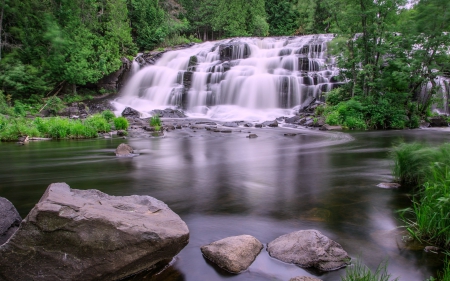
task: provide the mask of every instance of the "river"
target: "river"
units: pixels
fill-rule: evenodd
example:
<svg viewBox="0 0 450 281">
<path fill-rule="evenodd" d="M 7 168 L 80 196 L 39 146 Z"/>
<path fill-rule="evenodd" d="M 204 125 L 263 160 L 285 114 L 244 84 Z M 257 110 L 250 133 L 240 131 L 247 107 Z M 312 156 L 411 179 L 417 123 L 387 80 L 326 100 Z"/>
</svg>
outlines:
<svg viewBox="0 0 450 281">
<path fill-rule="evenodd" d="M 352 258 L 360 257 L 369 267 L 374 268 L 383 260 L 389 259 L 389 272 L 400 280 L 423 281 L 442 267 L 441 257 L 424 251 L 413 243 L 405 244 L 398 233 L 402 224 L 397 211 L 411 205 L 407 191 L 377 188 L 377 183 L 392 181 L 388 152 L 392 145 L 400 141 L 422 141 L 433 144 L 447 142 L 450 132 L 443 130 L 418 130 L 327 133 L 305 129 L 296 130 L 284 128 L 260 129 L 253 128 L 227 134 L 186 128 L 167 133 L 164 138 L 97 139 L 73 141 L 32 142 L 23 146 L 12 143 L 0 143 L 0 196 L 8 198 L 24 218 L 38 201 L 49 184 L 55 182 L 65 182 L 75 189 L 97 189 L 112 195 L 150 195 L 165 202 L 187 223 L 191 234 L 189 243 L 162 274 L 144 280 L 184 280 L 188 281 L 209 280 L 286 280 L 297 275 L 316 276 L 325 281 L 340 280 L 346 269 L 325 273 L 307 270 L 272 259 L 264 249 L 246 272 L 236 275 L 223 272 L 204 259 L 200 251 L 201 246 L 232 235 L 250 234 L 266 244 L 282 234 L 304 229 L 316 229 L 342 245 Z M 139 152 L 137 157 L 121 159 L 115 157 L 114 150 L 122 142 L 126 142 Z M 249 130 L 258 135 L 256 139 L 246 139 Z M 146 274 L 142 274 L 130 280 L 143 280 Z M 298 133 L 295 137 L 284 133 Z"/>
</svg>

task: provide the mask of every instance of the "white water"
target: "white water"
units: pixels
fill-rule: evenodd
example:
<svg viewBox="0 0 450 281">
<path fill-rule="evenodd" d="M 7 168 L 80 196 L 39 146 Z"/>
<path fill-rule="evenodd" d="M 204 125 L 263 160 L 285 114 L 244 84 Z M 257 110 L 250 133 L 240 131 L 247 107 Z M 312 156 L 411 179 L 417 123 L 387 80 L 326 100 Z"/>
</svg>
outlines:
<svg viewBox="0 0 450 281">
<path fill-rule="evenodd" d="M 299 106 L 308 97 L 321 98 L 323 92 L 331 90 L 334 84 L 330 82 L 331 77 L 336 76 L 338 71 L 334 64 L 334 60 L 326 55 L 327 42 L 333 39 L 333 35 L 312 35 L 286 38 L 241 38 L 200 44 L 187 49 L 168 52 L 159 59 L 155 65 L 146 67 L 135 73 L 123 90 L 120 98 L 114 102 L 119 114 L 127 105 L 148 115 L 153 109 L 182 108 L 189 117 L 205 117 L 210 119 L 259 121 L 272 120 L 276 117 L 292 115 L 294 108 Z M 189 61 L 195 55 L 198 64 L 189 65 Z"/>
</svg>

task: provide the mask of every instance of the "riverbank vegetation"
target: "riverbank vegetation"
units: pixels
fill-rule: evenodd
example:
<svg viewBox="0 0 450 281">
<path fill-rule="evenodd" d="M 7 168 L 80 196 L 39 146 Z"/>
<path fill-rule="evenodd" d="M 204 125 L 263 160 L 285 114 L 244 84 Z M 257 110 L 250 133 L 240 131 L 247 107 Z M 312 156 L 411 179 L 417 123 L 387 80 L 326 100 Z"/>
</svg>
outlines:
<svg viewBox="0 0 450 281">
<path fill-rule="evenodd" d="M 341 281 L 398 281 L 400 278 L 392 278 L 391 274 L 387 273 L 387 267 L 388 263 L 387 260 L 380 263 L 373 273 L 366 265 L 365 265 L 357 258 L 356 262 L 346 268 L 345 275 L 344 277 L 341 277 Z"/>
<path fill-rule="evenodd" d="M 444 144 L 438 147 L 433 147 L 428 145 L 417 143 L 406 144 L 402 143 L 392 149 L 392 157 L 394 161 L 393 174 L 397 181 L 401 182 L 403 186 L 410 186 L 413 190 L 413 207 L 407 209 L 402 211 L 402 217 L 407 225 L 407 229 L 412 236 L 420 241 L 430 244 L 438 246 L 445 250 L 450 250 L 450 144 Z M 450 265 L 447 260 L 446 266 L 438 279 L 431 280 L 450 280 Z"/>
<path fill-rule="evenodd" d="M 437 82 L 436 77 L 450 72 L 449 46 L 450 42 L 450 3 L 445 0 L 420 0 L 408 10 L 404 8 L 406 1 L 400 0 L 375 1 L 333 0 L 316 1 L 306 0 L 237 0 L 233 1 L 221 0 L 94 0 L 22 1 L 2 0 L 0 4 L 0 90 L 6 98 L 10 106 L 17 108 L 22 104 L 25 111 L 44 106 L 49 98 L 63 96 L 62 100 L 67 103 L 75 99 L 80 100 L 105 89 L 99 89 L 96 84 L 101 78 L 119 69 L 122 65 L 121 57 L 130 58 L 140 51 L 148 51 L 176 44 L 218 39 L 236 36 L 285 36 L 324 33 L 333 33 L 337 36 L 327 48 L 334 55 L 341 70 L 340 77 L 334 77 L 342 82 L 341 90 L 333 92 L 327 96 L 328 107 L 324 112 L 329 123 L 357 129 L 414 128 L 429 115 L 431 103 L 436 102 L 437 94 L 446 85 Z M 348 108 L 352 114 L 344 114 Z"/>
</svg>

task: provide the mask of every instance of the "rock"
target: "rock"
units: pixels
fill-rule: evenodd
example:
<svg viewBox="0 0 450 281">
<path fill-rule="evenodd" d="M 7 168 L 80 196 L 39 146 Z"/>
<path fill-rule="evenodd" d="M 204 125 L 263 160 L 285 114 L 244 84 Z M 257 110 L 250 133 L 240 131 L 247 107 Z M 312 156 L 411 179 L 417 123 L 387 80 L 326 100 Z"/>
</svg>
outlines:
<svg viewBox="0 0 450 281">
<path fill-rule="evenodd" d="M 322 281 L 322 280 L 317 278 L 304 276 L 298 276 L 293 278 L 292 278 L 288 281 Z"/>
<path fill-rule="evenodd" d="M 196 125 L 205 125 L 216 126 L 217 124 L 217 123 L 209 121 L 202 121 L 198 122 L 195 122 Z"/>
<path fill-rule="evenodd" d="M 316 127 L 323 127 L 321 126 L 325 125 L 325 118 L 321 117 L 319 118 L 314 122 L 313 126 Z"/>
<path fill-rule="evenodd" d="M 295 136 L 298 134 L 292 133 L 285 133 L 284 136 Z"/>
<path fill-rule="evenodd" d="M 278 127 L 278 123 L 275 119 L 274 121 L 267 121 L 263 122 L 263 126 L 274 127 Z"/>
<path fill-rule="evenodd" d="M 378 187 L 387 189 L 398 188 L 401 186 L 401 185 L 397 183 L 381 183 L 376 186 Z"/>
<path fill-rule="evenodd" d="M 341 246 L 341 245 L 325 236 L 316 230 L 303 230 L 294 232 L 281 236 L 269 243 L 267 249 L 270 255 L 275 258 L 287 263 L 292 263 L 305 268 L 314 267 L 323 271 L 329 271 L 338 269 L 348 265 L 350 258 Z"/>
<path fill-rule="evenodd" d="M 205 257 L 222 268 L 233 273 L 238 273 L 247 269 L 253 262 L 262 249 L 263 247 L 262 243 L 254 237 L 249 235 L 240 235 L 226 238 L 201 247 L 201 251 Z"/>
<path fill-rule="evenodd" d="M 223 133 L 232 133 L 232 130 L 230 129 L 221 129 L 220 132 Z"/>
<path fill-rule="evenodd" d="M 123 83 L 126 79 L 127 73 L 131 68 L 132 63 L 128 58 L 124 57 L 121 58 L 122 64 L 122 66 L 116 71 L 104 77 L 97 82 L 97 87 L 100 91 L 100 89 L 104 89 L 110 91 L 116 92 L 121 88 Z"/>
<path fill-rule="evenodd" d="M 243 59 L 248 58 L 251 54 L 251 50 L 247 43 L 240 42 L 232 42 L 228 43 L 222 44 L 219 46 L 219 50 L 220 60 L 223 61 L 229 61 L 239 59 Z"/>
<path fill-rule="evenodd" d="M 448 126 L 448 122 L 445 120 L 443 116 L 439 116 L 435 117 L 430 117 L 429 119 L 431 128 L 432 127 L 437 127 Z"/>
<path fill-rule="evenodd" d="M 236 122 L 226 122 L 222 124 L 224 127 L 237 127 L 240 125 Z"/>
<path fill-rule="evenodd" d="M 134 151 L 132 147 L 127 144 L 123 143 L 121 143 L 117 148 L 115 151 L 117 157 L 128 157 L 132 156 Z"/>
<path fill-rule="evenodd" d="M 440 248 L 435 246 L 426 246 L 424 249 L 425 252 L 429 252 L 438 253 L 440 250 Z"/>
<path fill-rule="evenodd" d="M 323 125 L 321 128 L 320 126 L 320 130 L 329 131 L 333 131 L 342 130 L 342 127 L 340 126 L 333 126 L 327 124 Z"/>
<path fill-rule="evenodd" d="M 0 279 L 9 280 L 118 280 L 170 261 L 189 241 L 189 231 L 185 223 L 161 201 L 149 196 L 111 196 L 96 190 L 81 190 L 71 189 L 66 183 L 54 183 L 49 186 L 40 200 L 23 221 L 19 229 L 8 242 L 0 247 Z"/>
<path fill-rule="evenodd" d="M 430 127 L 430 123 L 428 122 L 422 121 L 420 124 L 420 128 L 426 128 Z"/>
<path fill-rule="evenodd" d="M 168 108 L 164 110 L 154 110 L 152 111 L 152 115 L 158 114 L 159 117 L 164 118 L 183 118 L 187 117 L 182 111 Z"/>
<path fill-rule="evenodd" d="M 246 137 L 250 139 L 251 139 L 259 137 L 255 134 L 251 134 Z"/>
<path fill-rule="evenodd" d="M 299 112 L 309 112 L 311 111 L 307 109 L 317 100 L 313 97 L 308 97 L 308 99 L 307 97 L 305 101 L 304 100 L 300 107 Z"/>
<path fill-rule="evenodd" d="M 124 130 L 118 130 L 117 132 L 117 136 L 127 136 L 128 135 L 126 131 Z"/>
<path fill-rule="evenodd" d="M 12 203 L 8 200 L 6 198 L 0 197 L 0 245 L 4 244 L 16 231 L 18 229 L 22 219 L 18 212 Z"/>
<path fill-rule="evenodd" d="M 262 128 L 263 126 L 263 124 L 255 124 L 255 127 L 258 128 Z"/>
<path fill-rule="evenodd" d="M 247 127 L 253 127 L 253 124 L 251 123 L 244 123 L 244 125 L 242 126 Z"/>
<path fill-rule="evenodd" d="M 285 123 L 288 123 L 293 124 L 300 120 L 301 118 L 302 117 L 295 115 L 297 116 L 295 116 L 285 119 Z"/>
<path fill-rule="evenodd" d="M 141 113 L 138 111 L 129 107 L 126 107 L 123 111 L 121 115 L 124 117 L 135 118 L 139 118 L 141 117 Z"/>
</svg>

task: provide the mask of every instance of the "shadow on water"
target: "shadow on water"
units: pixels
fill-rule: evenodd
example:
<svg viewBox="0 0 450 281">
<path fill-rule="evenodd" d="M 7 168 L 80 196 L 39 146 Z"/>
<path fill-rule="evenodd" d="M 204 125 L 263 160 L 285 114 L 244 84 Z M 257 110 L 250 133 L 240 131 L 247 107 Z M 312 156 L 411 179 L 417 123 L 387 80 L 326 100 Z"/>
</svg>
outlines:
<svg viewBox="0 0 450 281">
<path fill-rule="evenodd" d="M 102 139 L 79 141 L 37 142 L 22 146 L 0 142 L 0 149 L 3 160 L 0 165 L 0 195 L 12 201 L 23 217 L 36 204 L 49 183 L 66 181 L 73 189 L 98 189 L 112 195 L 146 194 L 162 200 L 181 216 L 190 229 L 190 242 L 165 271 L 152 277 L 143 272 L 129 280 L 175 280 L 179 281 L 216 280 L 286 280 L 297 275 L 318 276 L 325 281 L 339 280 L 346 270 L 323 273 L 307 270 L 272 259 L 264 248 L 248 270 L 238 275 L 226 273 L 204 259 L 200 251 L 201 246 L 232 235 L 251 234 L 265 245 L 280 235 L 303 229 L 316 229 L 340 243 L 354 259 L 359 256 L 372 269 L 385 259 L 389 258 L 389 271 L 403 280 L 415 281 L 426 279 L 442 266 L 438 256 L 423 252 L 422 246 L 404 242 L 397 210 L 410 206 L 410 200 L 403 191 L 377 188 L 378 183 L 392 180 L 388 151 L 392 145 L 402 139 L 406 141 L 422 141 L 437 144 L 447 141 L 449 132 L 415 130 L 407 131 L 359 132 L 347 134 L 327 134 L 305 131 L 294 137 L 284 137 L 282 128 L 269 130 L 259 129 L 257 139 L 248 139 L 244 133 L 222 134 L 198 131 L 194 137 L 176 131 L 167 134 L 165 138 L 147 139 L 130 139 L 126 141 L 139 152 L 139 157 L 119 159 L 114 156 L 114 149 L 124 140 L 114 139 Z"/>
</svg>

